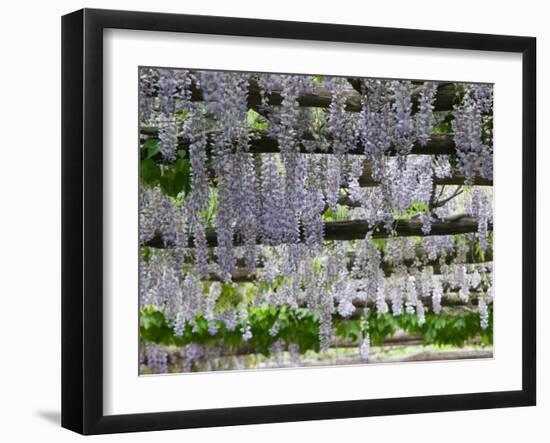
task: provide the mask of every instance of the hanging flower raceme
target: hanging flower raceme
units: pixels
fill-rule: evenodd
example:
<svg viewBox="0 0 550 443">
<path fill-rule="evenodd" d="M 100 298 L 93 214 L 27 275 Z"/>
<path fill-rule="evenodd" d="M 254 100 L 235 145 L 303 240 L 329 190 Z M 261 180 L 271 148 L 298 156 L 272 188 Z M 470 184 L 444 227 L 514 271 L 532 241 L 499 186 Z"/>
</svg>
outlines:
<svg viewBox="0 0 550 443">
<path fill-rule="evenodd" d="M 235 216 L 236 230 L 241 239 L 246 251 L 245 260 L 246 268 L 250 270 L 256 267 L 258 254 L 256 244 L 258 236 L 258 232 L 257 221 L 260 215 L 260 205 L 258 191 L 258 183 L 255 163 L 253 155 L 245 152 L 235 153 L 233 169 L 236 173 L 233 180 L 232 205 L 235 210 Z"/>
<path fill-rule="evenodd" d="M 394 114 L 394 144 L 396 152 L 401 156 L 405 156 L 411 152 L 414 140 L 414 123 L 411 115 L 412 109 L 412 84 L 408 81 L 392 81 L 391 86 L 394 98 L 393 108 Z"/>
<path fill-rule="evenodd" d="M 178 124 L 173 115 L 162 113 L 159 118 L 159 129 L 160 151 L 163 158 L 168 161 L 173 161 L 176 159 L 176 155 L 178 144 Z"/>
<path fill-rule="evenodd" d="M 261 210 L 260 221 L 262 242 L 265 244 L 276 245 L 284 242 L 288 235 L 285 224 L 283 222 L 282 217 L 284 206 L 284 200 L 283 175 L 276 158 L 275 154 L 269 154 L 262 157 L 261 172 Z"/>
<path fill-rule="evenodd" d="M 139 82 L 139 112 L 141 121 L 145 124 L 149 123 L 154 113 L 155 95 L 158 82 L 158 70 L 150 68 L 146 68 L 141 70 L 140 69 Z"/>
<path fill-rule="evenodd" d="M 366 159 L 373 162 L 373 177 L 378 180 L 381 176 L 381 170 L 384 164 L 383 159 L 384 155 L 391 145 L 393 138 L 393 116 L 392 111 L 391 96 L 389 88 L 389 82 L 380 80 L 363 80 L 363 86 L 362 109 L 359 116 L 358 129 L 358 136 L 364 147 L 364 151 Z"/>
<path fill-rule="evenodd" d="M 322 192 L 321 173 L 321 161 L 317 158 L 312 156 L 307 163 L 306 182 L 306 189 L 301 217 L 305 243 L 312 252 L 317 252 L 324 242 L 324 224 L 322 214 L 325 209 L 325 200 Z"/>
<path fill-rule="evenodd" d="M 415 115 L 415 122 L 416 138 L 421 146 L 426 146 L 431 137 L 432 131 L 436 121 L 433 112 L 437 89 L 437 83 L 433 82 L 425 82 L 422 87 L 419 98 L 419 107 L 418 111 Z"/>
<path fill-rule="evenodd" d="M 457 158 L 457 167 L 460 173 L 466 177 L 466 184 L 472 184 L 478 173 L 484 178 L 492 179 L 492 167 L 493 161 L 492 146 L 483 142 L 483 127 L 482 112 L 487 109 L 487 95 L 478 91 L 485 91 L 486 89 L 475 88 L 468 84 L 464 88 L 462 103 L 454 106 L 454 118 L 452 121 Z"/>
<path fill-rule="evenodd" d="M 157 235 L 161 236 L 165 247 L 176 246 L 183 248 L 187 246 L 187 239 L 186 232 L 188 221 L 186 212 L 183 207 L 170 197 L 164 194 L 158 186 L 153 188 L 143 184 L 140 188 L 140 212 L 139 216 L 140 224 L 139 234 L 140 244 L 144 245 L 151 240 Z"/>
<path fill-rule="evenodd" d="M 212 162 L 217 188 L 217 206 L 216 223 L 217 245 L 215 251 L 217 259 L 217 273 L 223 281 L 230 281 L 235 268 L 235 260 L 233 249 L 237 211 L 232 204 L 233 199 L 242 197 L 240 193 L 241 187 L 235 187 L 235 180 L 241 177 L 237 168 L 239 161 L 235 158 L 236 154 L 248 152 L 250 140 L 250 130 L 247 117 L 248 105 L 249 77 L 245 74 L 203 71 L 199 79 L 204 99 L 205 115 L 213 117 L 214 126 L 211 130 L 213 135 L 211 144 Z M 250 223 L 244 228 L 241 222 L 239 232 L 245 236 L 248 244 L 255 240 L 255 233 L 250 231 Z M 254 257 L 250 261 L 255 262 Z"/>
<path fill-rule="evenodd" d="M 483 252 L 487 251 L 488 246 L 489 224 L 492 223 L 492 216 L 493 212 L 492 207 L 492 196 L 482 188 L 475 188 L 472 193 L 468 195 L 468 198 L 465 203 L 465 212 L 469 215 L 477 218 L 478 222 L 478 229 L 477 236 L 479 240 L 480 247 Z"/>
<path fill-rule="evenodd" d="M 332 151 L 337 157 L 341 158 L 346 153 L 355 151 L 357 143 L 357 125 L 358 119 L 356 113 L 351 113 L 346 110 L 347 99 L 352 89 L 347 80 L 343 79 L 334 79 L 331 86 L 332 94 L 331 102 L 328 112 L 328 126 L 331 136 Z"/>
</svg>

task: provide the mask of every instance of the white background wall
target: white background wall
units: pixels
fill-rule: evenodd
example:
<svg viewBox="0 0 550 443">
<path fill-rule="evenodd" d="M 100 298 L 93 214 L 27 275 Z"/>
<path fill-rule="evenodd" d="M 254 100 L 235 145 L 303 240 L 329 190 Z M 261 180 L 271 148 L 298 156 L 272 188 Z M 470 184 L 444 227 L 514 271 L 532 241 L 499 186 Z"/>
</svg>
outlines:
<svg viewBox="0 0 550 443">
<path fill-rule="evenodd" d="M 0 257 L 0 438 L 7 442 L 32 441 L 74 441 L 84 438 L 59 427 L 60 401 L 60 15 L 82 7 L 112 8 L 336 23 L 536 36 L 538 40 L 538 75 L 539 263 L 538 270 L 539 322 L 538 407 L 356 419 L 135 434 L 96 437 L 93 441 L 173 441 L 276 442 L 303 439 L 318 442 L 333 442 L 341 439 L 415 442 L 507 441 L 549 441 L 550 390 L 546 375 L 550 369 L 550 325 L 542 321 L 547 304 L 543 296 L 550 288 L 550 252 L 543 250 L 550 237 L 539 228 L 550 222 L 549 181 L 543 177 L 543 171 L 550 171 L 550 155 L 543 155 L 543 123 L 550 119 L 550 111 L 543 112 L 542 107 L 550 105 L 549 89 L 543 87 L 543 76 L 549 72 L 550 30 L 544 1 L 405 1 L 364 2 L 356 0 L 320 1 L 275 0 L 254 2 L 213 0 L 183 2 L 128 0 L 73 2 L 57 0 L 49 2 L 9 1 L 2 5 L 0 91 L 0 215 L 2 237 Z"/>
</svg>

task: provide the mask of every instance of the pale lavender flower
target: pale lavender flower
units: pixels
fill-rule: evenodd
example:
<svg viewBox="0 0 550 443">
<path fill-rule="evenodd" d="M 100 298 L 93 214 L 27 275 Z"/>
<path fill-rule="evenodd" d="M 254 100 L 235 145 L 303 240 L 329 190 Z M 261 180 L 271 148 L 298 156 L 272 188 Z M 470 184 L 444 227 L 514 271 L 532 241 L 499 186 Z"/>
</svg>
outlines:
<svg viewBox="0 0 550 443">
<path fill-rule="evenodd" d="M 146 345 L 145 357 L 146 363 L 151 373 L 156 374 L 164 374 L 168 372 L 168 354 L 166 350 L 157 345 Z"/>
<path fill-rule="evenodd" d="M 480 317 L 480 326 L 483 330 L 487 329 L 489 322 L 489 317 L 488 308 L 485 299 L 482 297 L 480 297 L 478 303 L 478 310 Z"/>
<path fill-rule="evenodd" d="M 419 103 L 419 109 L 415 116 L 415 120 L 416 138 L 421 146 L 426 146 L 431 137 L 432 130 L 436 122 L 433 113 L 434 105 L 437 89 L 437 84 L 434 82 L 425 82 L 420 92 Z"/>
<path fill-rule="evenodd" d="M 405 155 L 409 154 L 413 146 L 414 124 L 411 116 L 412 106 L 412 86 L 410 81 L 393 81 L 391 84 L 394 100 L 393 108 L 395 121 L 394 126 L 395 135 L 394 142 L 396 151 L 401 155 Z"/>
<path fill-rule="evenodd" d="M 370 338 L 368 333 L 366 333 L 366 334 L 361 341 L 359 347 L 359 353 L 361 360 L 362 363 L 367 363 L 368 361 L 369 354 L 370 350 Z"/>
</svg>

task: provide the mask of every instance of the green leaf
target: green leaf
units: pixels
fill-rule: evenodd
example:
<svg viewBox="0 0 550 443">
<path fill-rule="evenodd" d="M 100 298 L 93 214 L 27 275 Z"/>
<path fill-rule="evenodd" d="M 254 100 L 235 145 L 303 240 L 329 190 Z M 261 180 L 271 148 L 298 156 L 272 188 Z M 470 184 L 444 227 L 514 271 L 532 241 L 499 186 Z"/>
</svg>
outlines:
<svg viewBox="0 0 550 443">
<path fill-rule="evenodd" d="M 158 154 L 160 150 L 160 141 L 157 139 L 148 139 L 143 143 L 142 147 L 146 152 L 146 158 L 151 158 Z"/>
<path fill-rule="evenodd" d="M 162 190 L 165 194 L 176 198 L 180 192 L 189 193 L 191 189 L 191 180 L 190 163 L 188 159 L 181 158 L 176 161 L 171 169 L 165 170 L 161 177 L 158 179 Z"/>
<path fill-rule="evenodd" d="M 403 314 L 395 316 L 390 313 L 381 314 L 371 311 L 367 314 L 369 335 L 374 346 L 382 345 L 386 337 L 394 335 L 397 330 L 401 329 L 411 334 L 421 335 L 425 344 L 461 346 L 468 340 L 474 337 L 480 337 L 483 344 L 492 345 L 492 327 L 493 323 L 492 306 L 489 306 L 489 324 L 487 329 L 481 331 L 478 313 L 468 313 L 459 318 L 443 314 L 426 313 L 424 324 L 419 324 L 415 314 Z M 315 312 L 306 308 L 292 309 L 286 306 L 275 308 L 264 303 L 257 307 L 248 306 L 248 323 L 251 327 L 254 336 L 246 343 L 258 353 L 269 355 L 274 341 L 281 339 L 287 344 L 298 343 L 301 353 L 311 350 L 319 351 L 319 319 Z M 231 347 L 244 345 L 239 324 L 231 331 L 226 328 L 223 322 L 215 321 L 219 331 L 213 336 L 208 333 L 209 322 L 199 313 L 196 318 L 193 326 L 187 324 L 181 336 L 175 336 L 172 327 L 166 320 L 163 312 L 152 306 L 142 308 L 140 316 L 140 339 L 145 342 L 151 342 L 166 345 L 182 346 L 189 343 L 206 344 L 213 344 Z M 335 334 L 343 339 L 358 342 L 364 332 L 361 328 L 361 320 L 334 319 Z M 240 291 L 230 284 L 222 284 L 222 293 L 217 303 L 216 312 L 223 312 L 227 309 L 235 309 L 244 301 Z M 268 331 L 276 321 L 280 328 L 278 334 L 271 336 Z"/>
<path fill-rule="evenodd" d="M 153 186 L 157 184 L 161 176 L 161 169 L 152 159 L 148 158 L 149 159 L 142 160 L 140 166 L 140 175 L 143 181 L 144 181 L 150 185 Z"/>
<path fill-rule="evenodd" d="M 174 191 L 172 179 L 171 174 L 164 174 L 159 178 L 159 182 L 161 186 L 162 191 L 167 195 L 174 197 L 176 197 L 178 193 L 174 193 Z"/>
</svg>

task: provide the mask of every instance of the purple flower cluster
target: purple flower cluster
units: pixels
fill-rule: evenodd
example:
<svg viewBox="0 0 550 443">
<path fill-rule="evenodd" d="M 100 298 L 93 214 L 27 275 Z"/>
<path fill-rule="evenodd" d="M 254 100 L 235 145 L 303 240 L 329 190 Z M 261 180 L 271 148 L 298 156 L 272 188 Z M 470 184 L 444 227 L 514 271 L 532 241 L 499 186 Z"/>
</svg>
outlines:
<svg viewBox="0 0 550 443">
<path fill-rule="evenodd" d="M 356 115 L 346 110 L 347 99 L 351 88 L 348 81 L 344 79 L 335 79 L 333 82 L 331 103 L 329 107 L 328 126 L 332 139 L 332 149 L 337 158 L 342 159 L 343 155 L 356 149 L 357 141 L 357 124 L 358 120 Z"/>
<path fill-rule="evenodd" d="M 419 99 L 419 109 L 415 116 L 415 123 L 416 137 L 420 145 L 425 146 L 431 138 L 431 134 L 436 122 L 433 112 L 437 89 L 437 83 L 433 82 L 425 82 L 422 87 Z"/>
<path fill-rule="evenodd" d="M 359 353 L 361 360 L 362 363 L 367 363 L 368 361 L 369 354 L 370 350 L 370 338 L 368 333 L 366 333 L 366 334 L 361 341 L 359 345 Z"/>
<path fill-rule="evenodd" d="M 483 141 L 483 124 L 482 113 L 486 111 L 489 99 L 485 92 L 479 91 L 487 91 L 487 88 L 482 88 L 469 85 L 465 85 L 462 103 L 454 106 L 454 118 L 452 121 L 452 126 L 456 148 L 458 171 L 466 177 L 466 183 L 471 184 L 478 173 L 483 178 L 492 179 L 493 163 L 493 153 L 491 144 Z"/>
<path fill-rule="evenodd" d="M 176 120 L 169 115 L 161 114 L 159 117 L 159 124 L 158 122 L 159 129 L 160 151 L 163 158 L 168 161 L 174 161 L 176 158 L 176 153 L 178 145 L 178 125 Z"/>
<path fill-rule="evenodd" d="M 394 143 L 396 151 L 402 156 L 409 154 L 412 148 L 414 139 L 414 123 L 411 115 L 412 109 L 412 86 L 411 82 L 405 81 L 392 81 L 391 88 L 394 99 L 393 107 L 394 113 Z"/>
<path fill-rule="evenodd" d="M 364 83 L 364 92 L 362 100 L 362 109 L 358 129 L 359 137 L 364 147 L 364 151 L 366 159 L 373 162 L 375 166 L 373 169 L 374 178 L 379 179 L 378 171 L 383 166 L 381 162 L 386 151 L 390 148 L 393 138 L 393 119 L 390 88 L 388 82 L 380 80 L 367 80 L 362 83 Z"/>
<path fill-rule="evenodd" d="M 480 297 L 478 303 L 478 310 L 480 317 L 480 325 L 482 329 L 487 329 L 487 328 L 489 324 L 489 316 L 487 303 L 483 297 Z"/>
<path fill-rule="evenodd" d="M 492 195 L 480 187 L 474 189 L 472 193 L 468 195 L 468 198 L 465 203 L 465 212 L 470 215 L 476 217 L 478 221 L 478 230 L 477 235 L 482 251 L 486 251 L 488 247 L 489 223 L 492 223 L 492 216 L 493 212 L 492 205 Z"/>
<path fill-rule="evenodd" d="M 140 189 L 139 239 L 141 245 L 145 244 L 153 238 L 157 234 L 161 235 L 166 246 L 177 246 L 181 248 L 187 247 L 187 241 L 186 228 L 188 223 L 187 214 L 183 207 L 176 202 L 171 198 L 162 193 L 160 187 L 153 188 L 143 185 Z"/>
<path fill-rule="evenodd" d="M 282 243 L 293 238 L 293 233 L 288 231 L 288 226 L 285 226 L 282 216 L 284 213 L 284 193 L 282 168 L 277 162 L 277 156 L 274 154 L 269 154 L 262 157 L 261 172 L 261 211 L 260 220 L 262 243 L 270 245 L 274 245 Z"/>
<path fill-rule="evenodd" d="M 146 124 L 149 123 L 154 112 L 155 99 L 154 97 L 158 83 L 158 73 L 156 69 L 145 68 L 140 70 L 139 79 L 139 113 L 141 121 Z"/>
<path fill-rule="evenodd" d="M 152 374 L 163 374 L 168 373 L 168 352 L 160 346 L 154 345 L 148 345 L 145 350 L 145 360 L 147 367 Z"/>
</svg>

